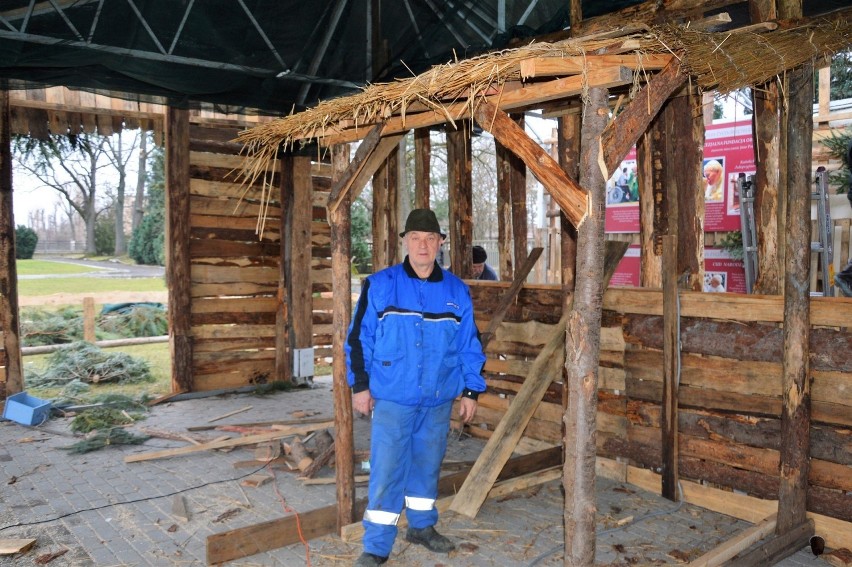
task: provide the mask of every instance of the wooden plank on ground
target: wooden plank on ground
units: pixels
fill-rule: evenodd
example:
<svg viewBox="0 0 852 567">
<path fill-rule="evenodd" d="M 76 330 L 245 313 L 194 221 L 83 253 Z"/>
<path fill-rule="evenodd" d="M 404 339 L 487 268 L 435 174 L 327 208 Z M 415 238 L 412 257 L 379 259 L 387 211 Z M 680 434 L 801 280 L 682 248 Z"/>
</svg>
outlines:
<svg viewBox="0 0 852 567">
<path fill-rule="evenodd" d="M 316 430 L 334 426 L 332 420 L 320 423 L 297 426 L 290 426 L 271 432 L 219 441 L 215 441 L 201 444 L 134 455 L 129 455 L 124 458 L 124 462 L 128 463 L 137 462 L 182 455 L 208 450 L 252 444 L 286 437 L 294 435 L 303 435 Z"/>
<path fill-rule="evenodd" d="M 219 420 L 250 410 L 253 406 L 250 405 L 215 417 L 208 420 L 208 423 L 212 423 Z"/>
<path fill-rule="evenodd" d="M 722 564 L 742 551 L 771 534 L 774 530 L 776 525 L 776 513 L 758 523 L 744 530 L 715 548 L 709 551 L 695 560 L 689 563 L 689 567 L 715 567 Z"/>
<path fill-rule="evenodd" d="M 9 555 L 26 552 L 35 544 L 36 540 L 27 538 L 23 539 L 18 539 L 13 538 L 9 539 L 0 539 L 0 555 Z"/>
<path fill-rule="evenodd" d="M 814 521 L 807 518 L 803 523 L 782 534 L 777 534 L 762 543 L 757 548 L 725 564 L 731 567 L 757 567 L 767 565 L 773 565 L 806 546 L 815 532 Z"/>
</svg>

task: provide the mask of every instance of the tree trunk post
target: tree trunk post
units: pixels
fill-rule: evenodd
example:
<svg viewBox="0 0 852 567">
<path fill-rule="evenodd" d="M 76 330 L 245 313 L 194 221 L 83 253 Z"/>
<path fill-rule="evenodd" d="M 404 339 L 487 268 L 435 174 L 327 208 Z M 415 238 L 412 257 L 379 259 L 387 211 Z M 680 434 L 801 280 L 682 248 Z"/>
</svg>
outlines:
<svg viewBox="0 0 852 567">
<path fill-rule="evenodd" d="M 521 159 L 511 170 L 512 234 L 514 244 L 514 265 L 519 265 L 528 255 L 528 232 L 526 170 L 526 166 Z M 512 114 L 510 115 L 522 129 L 525 125 L 524 114 Z"/>
<path fill-rule="evenodd" d="M 392 150 L 386 161 L 387 183 L 387 200 L 385 206 L 385 211 L 387 230 L 388 265 L 396 264 L 402 260 L 399 233 L 400 233 L 399 208 L 400 185 L 399 176 L 399 157 L 400 157 L 399 146 L 396 150 Z"/>
<path fill-rule="evenodd" d="M 168 107 L 166 119 L 166 176 L 167 184 L 166 213 L 167 218 L 166 243 L 166 256 L 168 291 L 170 347 L 172 359 L 172 391 L 177 392 L 188 392 L 193 390 L 193 353 L 191 319 L 191 265 L 189 248 L 190 240 L 190 187 L 189 116 L 187 110 Z"/>
<path fill-rule="evenodd" d="M 431 162 L 431 149 L 430 128 L 414 129 L 414 138 L 415 158 L 414 156 L 415 170 L 414 178 L 415 186 L 415 197 L 414 204 L 415 208 L 430 208 L 430 184 Z"/>
<path fill-rule="evenodd" d="M 467 121 L 457 121 L 457 129 L 447 128 L 447 151 L 449 194 L 449 235 L 451 255 L 451 271 L 459 277 L 466 278 L 470 276 L 472 264 L 472 239 L 473 235 L 472 212 L 472 156 L 470 134 L 471 123 Z"/>
<path fill-rule="evenodd" d="M 564 565 L 594 565 L 596 544 L 595 527 L 596 523 L 595 484 L 597 390 L 604 270 L 605 179 L 598 162 L 600 137 L 608 121 L 607 89 L 591 88 L 583 105 L 580 175 L 580 183 L 590 191 L 590 211 L 578 235 L 575 289 L 566 329 L 566 360 L 565 364 L 569 394 L 568 410 L 564 413 L 566 458 L 563 470 L 563 485 L 565 489 L 565 508 L 564 512 L 565 540 Z"/>
<path fill-rule="evenodd" d="M 811 247 L 810 243 L 811 167 L 813 75 L 812 63 L 787 73 L 788 87 L 787 161 L 789 174 L 787 178 L 786 257 L 784 294 L 783 353 L 780 476 L 777 534 L 782 534 L 805 522 L 809 466 L 810 388 L 809 350 L 810 330 L 810 307 L 809 276 Z"/>
<path fill-rule="evenodd" d="M 655 196 L 665 197 L 662 188 L 662 161 L 654 159 L 654 152 L 659 154 L 661 133 L 659 125 L 663 122 L 659 119 L 654 121 L 648 131 L 640 137 L 636 147 L 637 155 L 637 169 L 639 197 L 640 233 L 640 287 L 657 288 L 662 287 L 661 272 L 662 266 L 661 257 L 662 247 L 657 245 L 659 227 L 658 222 L 664 222 L 662 213 L 666 202 L 657 202 Z"/>
<path fill-rule="evenodd" d="M 661 429 L 661 451 L 662 455 L 661 490 L 662 496 L 673 501 L 679 501 L 678 486 L 678 405 L 679 359 L 680 342 L 678 333 L 679 327 L 679 294 L 677 278 L 677 258 L 678 240 L 677 236 L 663 236 L 662 274 L 663 284 L 663 345 L 664 357 Z"/>
<path fill-rule="evenodd" d="M 0 382 L 0 400 L 20 392 L 24 389 L 20 338 L 17 273 L 15 246 L 15 227 L 13 209 L 13 196 L 10 109 L 9 95 L 7 91 L 0 89 L 0 262 L 2 266 L 0 270 L 0 329 L 3 333 L 3 352 L 0 361 L 5 368 L 5 382 Z"/>
<path fill-rule="evenodd" d="M 337 531 L 354 522 L 355 505 L 353 416 L 351 395 L 346 376 L 346 367 L 344 347 L 351 316 L 351 203 L 347 195 L 336 210 L 330 214 L 333 303 L 332 331 L 333 335 L 332 361 L 334 407 L 335 411 L 334 446 L 336 463 L 335 472 L 338 510 L 337 517 Z M 339 180 L 349 166 L 349 144 L 343 144 L 332 147 L 332 167 L 334 180 Z"/>
</svg>

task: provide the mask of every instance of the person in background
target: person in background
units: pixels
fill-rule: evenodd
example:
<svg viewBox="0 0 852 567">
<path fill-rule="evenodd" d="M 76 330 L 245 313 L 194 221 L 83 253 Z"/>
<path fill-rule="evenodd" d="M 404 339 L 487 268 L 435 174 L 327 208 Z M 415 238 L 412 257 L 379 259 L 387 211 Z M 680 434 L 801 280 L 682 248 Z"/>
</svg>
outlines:
<svg viewBox="0 0 852 567">
<path fill-rule="evenodd" d="M 487 257 L 487 252 L 482 246 L 476 245 L 472 249 L 472 279 L 497 281 L 499 279 L 493 268 L 486 263 Z"/>
<path fill-rule="evenodd" d="M 352 409 L 366 415 L 372 414 L 370 468 L 368 503 L 363 518 L 363 551 L 354 566 L 365 567 L 384 564 L 390 555 L 395 540 L 400 513 L 405 507 L 408 524 L 405 539 L 437 553 L 450 553 L 456 545 L 435 530 L 439 511 L 435 508 L 440 470 L 447 444 L 453 401 L 460 396 L 459 415 L 462 422 L 471 422 L 476 412 L 478 395 L 487 389 L 481 373 L 485 358 L 474 318 L 470 289 L 461 279 L 437 265 L 436 256 L 444 238 L 433 211 L 415 208 L 408 217 L 402 237 L 408 253 L 403 262 L 365 278 L 345 346 L 348 383 L 352 389 Z"/>
<path fill-rule="evenodd" d="M 705 189 L 705 200 L 712 202 L 719 202 L 723 200 L 723 185 L 722 181 L 723 169 L 722 164 L 717 160 L 711 158 L 704 166 L 703 171 L 706 184 Z"/>
</svg>

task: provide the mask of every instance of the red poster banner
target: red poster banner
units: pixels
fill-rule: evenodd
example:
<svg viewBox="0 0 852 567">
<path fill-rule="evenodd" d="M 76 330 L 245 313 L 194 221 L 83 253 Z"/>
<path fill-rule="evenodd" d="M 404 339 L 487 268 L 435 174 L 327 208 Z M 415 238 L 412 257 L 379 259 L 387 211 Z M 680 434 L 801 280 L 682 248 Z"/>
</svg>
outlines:
<svg viewBox="0 0 852 567">
<path fill-rule="evenodd" d="M 751 121 L 741 121 L 732 123 L 711 125 L 706 129 L 703 161 L 705 202 L 705 232 L 740 231 L 739 198 L 737 190 L 737 178 L 741 175 L 753 175 L 755 170 Z M 634 148 L 606 184 L 606 233 L 639 233 L 638 185 L 636 175 L 636 156 Z"/>
</svg>

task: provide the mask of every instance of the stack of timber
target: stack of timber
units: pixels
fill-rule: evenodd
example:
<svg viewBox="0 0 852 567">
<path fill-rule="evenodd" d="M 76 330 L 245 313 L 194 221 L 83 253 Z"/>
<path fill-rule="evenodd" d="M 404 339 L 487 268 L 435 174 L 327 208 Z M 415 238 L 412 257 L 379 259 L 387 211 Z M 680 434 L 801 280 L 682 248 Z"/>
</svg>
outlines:
<svg viewBox="0 0 852 567">
<path fill-rule="evenodd" d="M 289 326 L 282 325 L 283 336 L 276 337 L 276 317 L 287 316 L 287 295 L 279 293 L 282 259 L 280 166 L 267 186 L 246 188 L 233 172 L 242 166 L 241 145 L 233 142 L 241 128 L 235 125 L 208 126 L 192 123 L 190 127 L 190 212 L 191 332 L 193 340 L 192 389 L 198 391 L 235 388 L 272 382 L 276 377 L 276 345 L 288 345 Z M 306 306 L 313 319 L 314 344 L 320 347 L 318 357 L 331 350 L 331 299 L 317 296 L 330 290 L 330 237 L 325 215 L 325 204 L 330 186 L 330 166 L 316 162 L 311 164 L 311 203 L 313 212 L 310 227 L 311 258 L 310 283 L 314 304 Z M 255 198 L 263 192 L 267 199 Z"/>
<path fill-rule="evenodd" d="M 681 366 L 679 396 L 679 478 L 770 500 L 778 498 L 780 425 L 782 398 L 783 301 L 781 297 L 681 292 Z M 626 479 L 628 467 L 657 471 L 661 465 L 661 409 L 663 370 L 662 294 L 660 290 L 609 288 L 604 297 L 598 391 L 597 448 L 599 465 Z M 811 452 L 807 511 L 843 522 L 845 533 L 852 534 L 852 442 L 852 337 L 848 325 L 852 318 L 852 299 L 812 297 L 811 307 L 810 367 L 811 379 Z M 560 317 L 563 304 L 560 286 L 524 285 L 486 351 L 488 359 L 485 366 L 488 389 L 482 400 L 472 434 L 488 437 L 511 402 L 548 332 Z M 523 434 L 528 438 L 559 444 L 561 438 L 561 384 L 554 381 Z M 478 326 L 484 330 L 506 284 L 502 282 L 470 282 Z"/>
</svg>

